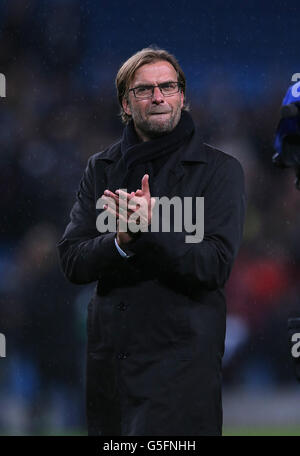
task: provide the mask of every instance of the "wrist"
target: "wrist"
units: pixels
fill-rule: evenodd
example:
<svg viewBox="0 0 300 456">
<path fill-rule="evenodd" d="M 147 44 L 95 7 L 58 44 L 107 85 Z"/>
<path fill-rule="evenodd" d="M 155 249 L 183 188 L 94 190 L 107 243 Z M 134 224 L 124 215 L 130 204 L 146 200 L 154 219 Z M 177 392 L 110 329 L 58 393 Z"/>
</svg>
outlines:
<svg viewBox="0 0 300 456">
<path fill-rule="evenodd" d="M 122 248 L 122 247 L 126 246 L 126 244 L 130 243 L 131 239 L 131 235 L 129 233 L 125 232 L 117 232 L 116 238 L 117 240 L 118 245 Z"/>
<path fill-rule="evenodd" d="M 126 248 L 126 244 L 127 246 L 140 237 L 141 233 L 141 231 L 139 231 L 135 233 L 129 231 L 127 232 L 117 232 L 116 237 L 117 242 L 120 247 L 122 248 Z"/>
</svg>

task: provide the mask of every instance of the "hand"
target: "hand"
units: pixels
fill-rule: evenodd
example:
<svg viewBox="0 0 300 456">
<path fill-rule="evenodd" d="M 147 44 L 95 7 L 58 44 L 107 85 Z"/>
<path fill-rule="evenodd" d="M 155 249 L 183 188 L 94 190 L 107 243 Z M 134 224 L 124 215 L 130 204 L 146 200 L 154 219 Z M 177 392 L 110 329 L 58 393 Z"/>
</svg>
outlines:
<svg viewBox="0 0 300 456">
<path fill-rule="evenodd" d="M 155 202 L 155 198 L 151 198 L 149 183 L 149 175 L 145 174 L 142 179 L 142 188 L 134 192 L 128 193 L 122 190 L 118 190 L 114 193 L 107 189 L 104 193 L 103 199 L 107 199 L 108 204 L 103 207 L 117 218 L 117 241 L 121 248 L 123 244 L 128 244 L 134 237 L 135 233 L 142 231 L 147 231 L 151 221 L 153 209 Z"/>
<path fill-rule="evenodd" d="M 102 207 L 106 210 L 117 219 L 117 242 L 122 249 L 122 245 L 129 243 L 133 239 L 133 235 L 127 230 L 128 226 L 128 219 L 133 212 L 132 210 L 128 208 L 128 204 L 129 200 L 135 196 L 135 192 L 127 193 L 123 191 L 121 197 L 119 197 L 119 194 L 113 192 L 107 189 L 102 196 L 101 199 L 108 202 Z M 127 229 L 120 231 L 120 220 Z"/>
<path fill-rule="evenodd" d="M 123 231 L 131 233 L 137 233 L 143 231 L 148 231 L 151 223 L 153 209 L 155 202 L 155 198 L 151 198 L 149 183 L 149 175 L 145 174 L 142 179 L 142 189 L 138 189 L 133 196 L 121 190 L 117 190 L 116 192 L 119 196 L 119 208 L 122 208 L 122 202 L 124 202 L 124 209 L 128 209 L 127 216 L 127 223 L 123 224 L 123 219 L 120 218 L 119 232 Z"/>
</svg>

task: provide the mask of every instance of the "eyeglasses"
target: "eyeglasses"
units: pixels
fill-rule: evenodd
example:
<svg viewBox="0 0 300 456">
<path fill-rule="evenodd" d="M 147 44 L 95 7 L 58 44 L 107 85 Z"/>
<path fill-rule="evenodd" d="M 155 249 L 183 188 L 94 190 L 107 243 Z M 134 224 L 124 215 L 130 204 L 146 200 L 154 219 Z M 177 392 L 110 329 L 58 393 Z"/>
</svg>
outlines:
<svg viewBox="0 0 300 456">
<path fill-rule="evenodd" d="M 167 97 L 175 94 L 178 93 L 182 86 L 179 82 L 168 81 L 157 85 L 143 85 L 129 89 L 129 92 L 133 91 L 135 98 L 142 99 L 152 98 L 152 97 L 154 93 L 154 87 L 158 87 L 163 95 Z"/>
</svg>

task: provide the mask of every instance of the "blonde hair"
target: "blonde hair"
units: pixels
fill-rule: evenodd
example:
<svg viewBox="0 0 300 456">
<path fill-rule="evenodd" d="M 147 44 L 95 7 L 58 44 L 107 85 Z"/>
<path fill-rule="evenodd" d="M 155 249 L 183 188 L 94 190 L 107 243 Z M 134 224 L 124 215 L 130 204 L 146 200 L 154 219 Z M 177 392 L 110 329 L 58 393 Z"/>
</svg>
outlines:
<svg viewBox="0 0 300 456">
<path fill-rule="evenodd" d="M 130 83 L 132 80 L 137 69 L 143 65 L 156 62 L 162 60 L 166 61 L 172 64 L 177 74 L 177 78 L 183 93 L 185 96 L 186 80 L 184 73 L 179 64 L 176 58 L 165 50 L 152 46 L 143 49 L 131 56 L 128 60 L 123 63 L 118 72 L 115 80 L 115 84 L 117 89 L 118 98 L 121 109 L 120 115 L 124 123 L 128 123 L 132 117 L 124 112 L 122 101 L 124 97 L 128 98 L 128 91 Z M 188 110 L 188 107 L 184 105 L 183 110 Z"/>
</svg>

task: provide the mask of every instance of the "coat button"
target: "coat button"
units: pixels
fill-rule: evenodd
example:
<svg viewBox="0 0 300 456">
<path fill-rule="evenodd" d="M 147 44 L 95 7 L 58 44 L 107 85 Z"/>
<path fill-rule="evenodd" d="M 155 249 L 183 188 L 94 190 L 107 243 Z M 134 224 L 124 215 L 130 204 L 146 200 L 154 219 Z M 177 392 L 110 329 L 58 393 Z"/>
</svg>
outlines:
<svg viewBox="0 0 300 456">
<path fill-rule="evenodd" d="M 128 358 L 129 354 L 128 352 L 122 352 L 124 353 L 119 353 L 117 357 L 119 358 L 117 359 L 124 359 Z"/>
<path fill-rule="evenodd" d="M 128 305 L 123 302 L 121 302 L 118 306 L 119 310 L 124 311 L 127 309 Z"/>
</svg>

